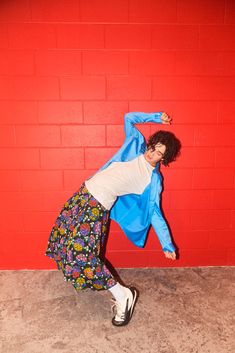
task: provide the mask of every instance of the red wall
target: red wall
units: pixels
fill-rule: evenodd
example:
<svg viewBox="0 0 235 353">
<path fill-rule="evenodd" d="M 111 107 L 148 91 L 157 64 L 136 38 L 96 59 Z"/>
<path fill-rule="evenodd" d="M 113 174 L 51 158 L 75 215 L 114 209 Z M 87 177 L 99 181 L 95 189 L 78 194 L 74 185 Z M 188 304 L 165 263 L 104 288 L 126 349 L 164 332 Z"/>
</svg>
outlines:
<svg viewBox="0 0 235 353">
<path fill-rule="evenodd" d="M 234 125 L 235 103 L 235 4 L 233 0 L 68 0 L 2 0 L 0 6 L 0 153 L 1 230 L 0 269 L 42 269 L 55 268 L 54 263 L 45 257 L 44 253 L 51 228 L 63 204 L 79 187 L 81 182 L 98 168 L 116 151 L 123 141 L 123 114 L 129 111 L 166 111 L 173 117 L 174 124 L 168 128 L 182 140 L 183 149 L 181 158 L 169 168 L 162 168 L 164 179 L 163 207 L 176 243 L 180 249 L 180 259 L 175 262 L 165 259 L 155 235 L 151 230 L 146 247 L 142 249 L 133 246 L 125 237 L 116 224 L 112 223 L 106 257 L 117 267 L 130 267 L 228 265 L 235 264 L 235 237 L 234 186 L 235 146 Z M 140 126 L 146 136 L 155 131 L 156 125 Z"/>
</svg>

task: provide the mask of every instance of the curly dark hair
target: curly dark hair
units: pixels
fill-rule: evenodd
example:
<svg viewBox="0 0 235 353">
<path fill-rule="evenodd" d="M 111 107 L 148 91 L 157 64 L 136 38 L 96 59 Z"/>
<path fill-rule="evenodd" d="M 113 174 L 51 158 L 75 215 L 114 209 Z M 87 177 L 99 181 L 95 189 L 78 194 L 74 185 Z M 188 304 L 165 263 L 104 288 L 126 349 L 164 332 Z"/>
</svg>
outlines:
<svg viewBox="0 0 235 353">
<path fill-rule="evenodd" d="M 179 156 L 181 147 L 181 142 L 172 132 L 160 130 L 155 133 L 149 137 L 147 144 L 147 148 L 153 150 L 154 150 L 157 143 L 160 143 L 166 146 L 166 150 L 164 154 L 164 156 L 161 162 L 164 166 L 168 166 L 171 162 L 175 161 L 178 156 Z"/>
</svg>

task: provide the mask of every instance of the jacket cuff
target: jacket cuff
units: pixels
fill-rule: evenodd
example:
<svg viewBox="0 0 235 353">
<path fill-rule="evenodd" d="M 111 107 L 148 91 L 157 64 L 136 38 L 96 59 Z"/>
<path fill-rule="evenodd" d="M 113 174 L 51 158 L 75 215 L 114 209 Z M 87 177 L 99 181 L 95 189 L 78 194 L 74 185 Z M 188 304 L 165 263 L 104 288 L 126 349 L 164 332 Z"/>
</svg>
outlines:
<svg viewBox="0 0 235 353">
<path fill-rule="evenodd" d="M 169 244 L 167 244 L 163 249 L 164 253 L 166 251 L 172 252 L 176 252 L 174 251 L 176 250 L 173 244 L 171 243 Z"/>
</svg>

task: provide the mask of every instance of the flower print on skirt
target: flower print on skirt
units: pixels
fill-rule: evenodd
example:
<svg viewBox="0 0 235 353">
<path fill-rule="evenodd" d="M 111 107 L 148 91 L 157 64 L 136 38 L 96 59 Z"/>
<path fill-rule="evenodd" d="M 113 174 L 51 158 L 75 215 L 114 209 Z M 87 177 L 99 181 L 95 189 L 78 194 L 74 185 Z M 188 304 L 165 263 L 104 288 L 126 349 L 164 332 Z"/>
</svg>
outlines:
<svg viewBox="0 0 235 353">
<path fill-rule="evenodd" d="M 53 227 L 50 235 L 46 252 L 47 256 L 55 260 L 58 268 L 62 270 L 66 281 L 71 281 L 75 289 L 78 290 L 90 288 L 96 290 L 108 289 L 116 284 L 116 281 L 111 273 L 99 256 L 101 247 L 107 234 L 107 230 L 109 217 L 109 211 L 104 208 L 89 192 L 84 182 L 80 188 L 64 205 Z"/>
</svg>

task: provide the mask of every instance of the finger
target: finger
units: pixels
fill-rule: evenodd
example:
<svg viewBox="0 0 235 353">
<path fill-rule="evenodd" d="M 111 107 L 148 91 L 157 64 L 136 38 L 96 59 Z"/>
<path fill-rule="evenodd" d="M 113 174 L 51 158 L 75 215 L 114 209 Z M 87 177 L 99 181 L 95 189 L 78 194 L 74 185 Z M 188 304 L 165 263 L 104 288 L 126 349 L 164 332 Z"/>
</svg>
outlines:
<svg viewBox="0 0 235 353">
<path fill-rule="evenodd" d="M 163 113 L 161 117 L 163 120 L 171 120 L 171 118 L 167 115 L 169 114 Z"/>
</svg>

